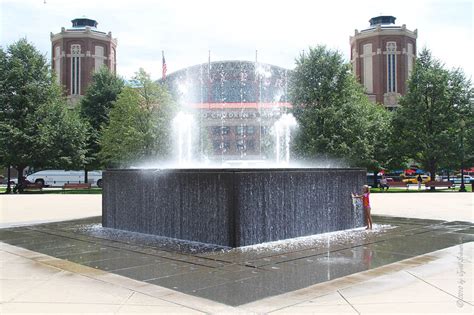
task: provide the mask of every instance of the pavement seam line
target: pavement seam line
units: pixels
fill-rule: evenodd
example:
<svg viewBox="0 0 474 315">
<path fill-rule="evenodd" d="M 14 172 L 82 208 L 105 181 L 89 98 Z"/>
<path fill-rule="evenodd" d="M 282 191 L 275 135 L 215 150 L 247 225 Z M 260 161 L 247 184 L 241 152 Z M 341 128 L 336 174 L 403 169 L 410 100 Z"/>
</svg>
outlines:
<svg viewBox="0 0 474 315">
<path fill-rule="evenodd" d="M 128 297 L 121 303 L 120 304 L 117 310 L 117 312 L 118 314 L 123 307 L 131 298 L 131 297 L 135 295 L 136 291 L 132 291 Z"/>
<path fill-rule="evenodd" d="M 336 290 L 336 291 L 346 302 L 348 304 L 352 307 L 352 310 L 353 308 L 356 313 L 360 315 L 361 314 L 355 307 L 355 306 L 350 303 L 347 299 L 340 291 L 341 290 Z"/>
<path fill-rule="evenodd" d="M 451 293 L 446 291 L 431 283 L 419 277 L 407 270 L 404 271 L 409 274 L 419 280 L 441 291 L 442 292 L 447 294 L 453 297 L 458 300 L 460 300 L 469 305 L 474 306 L 472 303 L 472 302 L 467 301 L 458 297 L 459 296 L 454 295 Z"/>
</svg>

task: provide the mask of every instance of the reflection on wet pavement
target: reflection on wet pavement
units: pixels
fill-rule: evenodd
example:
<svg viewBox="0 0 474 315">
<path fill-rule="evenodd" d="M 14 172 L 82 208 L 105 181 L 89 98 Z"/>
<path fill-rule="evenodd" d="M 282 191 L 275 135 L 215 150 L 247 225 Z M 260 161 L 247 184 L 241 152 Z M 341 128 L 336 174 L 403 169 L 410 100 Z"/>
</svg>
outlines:
<svg viewBox="0 0 474 315">
<path fill-rule="evenodd" d="M 474 241 L 474 225 L 466 222 L 451 222 L 374 216 L 375 228 L 372 232 L 359 229 L 330 233 L 234 249 L 218 246 L 103 228 L 100 224 L 100 217 L 23 227 L 0 229 L 0 241 L 48 255 L 197 296 L 234 306 L 303 288 L 315 284 L 363 271 L 466 242 Z"/>
</svg>

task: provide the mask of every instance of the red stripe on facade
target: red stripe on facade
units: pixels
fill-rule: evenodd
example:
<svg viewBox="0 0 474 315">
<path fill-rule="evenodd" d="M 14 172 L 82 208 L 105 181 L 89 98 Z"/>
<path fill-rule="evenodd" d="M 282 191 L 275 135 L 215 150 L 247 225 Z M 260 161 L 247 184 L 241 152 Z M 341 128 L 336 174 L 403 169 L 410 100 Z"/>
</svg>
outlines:
<svg viewBox="0 0 474 315">
<path fill-rule="evenodd" d="M 261 108 L 265 109 L 278 108 L 292 108 L 291 104 L 287 102 L 263 103 L 243 103 L 238 102 L 234 103 L 199 103 L 189 104 L 189 106 L 193 108 L 208 109 L 243 109 L 241 108 L 250 109 L 256 109 Z"/>
</svg>

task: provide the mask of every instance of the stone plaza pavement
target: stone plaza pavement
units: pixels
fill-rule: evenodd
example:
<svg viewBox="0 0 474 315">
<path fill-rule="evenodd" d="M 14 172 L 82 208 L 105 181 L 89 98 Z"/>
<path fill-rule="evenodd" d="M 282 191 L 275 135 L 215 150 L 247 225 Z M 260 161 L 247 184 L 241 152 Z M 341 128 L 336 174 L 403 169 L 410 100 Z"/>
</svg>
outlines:
<svg viewBox="0 0 474 315">
<path fill-rule="evenodd" d="M 279 314 L 323 313 L 373 314 L 388 313 L 438 313 L 442 314 L 473 313 L 473 266 L 474 242 L 470 242 L 407 259 L 387 265 L 279 295 L 266 298 L 234 307 L 121 276 L 0 242 L 0 314 L 21 313 L 92 313 L 119 314 L 134 313 L 175 314 L 208 313 L 272 313 Z M 30 195 L 26 196 L 0 196 L 0 227 L 16 226 L 49 221 L 58 221 L 100 215 L 100 195 Z M 453 221 L 473 221 L 473 193 L 452 193 L 435 194 L 395 193 L 372 194 L 372 207 L 375 214 Z"/>
</svg>

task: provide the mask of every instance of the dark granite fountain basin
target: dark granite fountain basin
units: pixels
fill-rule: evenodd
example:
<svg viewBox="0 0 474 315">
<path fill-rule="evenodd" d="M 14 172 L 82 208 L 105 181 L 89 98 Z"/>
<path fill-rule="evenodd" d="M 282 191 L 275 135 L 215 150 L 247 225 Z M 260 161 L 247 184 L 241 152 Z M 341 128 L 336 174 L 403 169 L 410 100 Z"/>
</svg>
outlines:
<svg viewBox="0 0 474 315">
<path fill-rule="evenodd" d="M 364 223 L 362 210 L 352 206 L 351 192 L 359 192 L 366 179 L 366 171 L 362 169 L 339 169 L 290 168 L 286 169 L 125 169 L 109 170 L 104 172 L 103 203 L 102 225 L 106 227 L 232 247 L 237 247 L 346 229 L 361 227 Z"/>
</svg>

